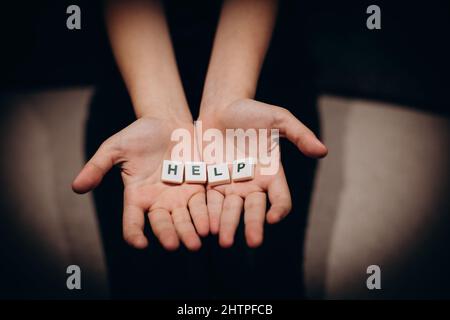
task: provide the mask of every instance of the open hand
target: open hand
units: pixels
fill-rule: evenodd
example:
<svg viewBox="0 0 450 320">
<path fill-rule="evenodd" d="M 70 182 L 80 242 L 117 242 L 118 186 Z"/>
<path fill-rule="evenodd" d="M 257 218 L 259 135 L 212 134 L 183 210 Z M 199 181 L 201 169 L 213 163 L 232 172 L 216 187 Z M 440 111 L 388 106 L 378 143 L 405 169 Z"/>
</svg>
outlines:
<svg viewBox="0 0 450 320">
<path fill-rule="evenodd" d="M 198 250 L 202 244 L 198 235 L 205 236 L 209 233 L 209 226 L 205 196 L 205 189 L 203 185 L 191 184 L 171 185 L 161 182 L 161 167 L 164 159 L 170 159 L 172 146 L 171 135 L 174 129 L 184 128 L 192 132 L 193 124 L 145 117 L 137 120 L 132 124 L 106 140 L 77 176 L 72 185 L 73 190 L 78 193 L 85 193 L 96 187 L 101 181 L 104 175 L 115 165 L 120 166 L 124 188 L 123 237 L 131 246 L 142 249 L 147 246 L 148 242 L 143 232 L 146 213 L 152 229 L 164 248 L 171 250 L 178 248 L 180 239 L 189 250 Z"/>
<path fill-rule="evenodd" d="M 247 181 L 208 187 L 207 194 L 207 203 L 209 215 L 210 229 L 213 234 L 219 234 L 219 242 L 221 246 L 226 247 L 232 246 L 236 229 L 239 223 L 241 211 L 244 211 L 245 232 L 247 243 L 250 247 L 256 247 L 262 244 L 263 238 L 263 229 L 264 221 L 273 224 L 284 218 L 291 211 L 291 198 L 285 175 L 281 163 L 277 172 L 271 175 L 262 175 L 260 171 L 261 167 L 257 162 L 254 179 Z M 280 135 L 288 139 L 297 146 L 302 153 L 310 157 L 324 157 L 327 153 L 327 149 L 316 137 L 311 131 L 286 109 L 249 99 L 243 99 L 222 108 L 215 108 L 213 113 L 201 115 L 203 129 L 214 128 L 223 132 L 227 129 L 236 129 L 240 128 L 246 130 L 250 128 L 259 129 L 279 129 Z M 266 214 L 266 201 L 267 195 L 271 204 Z"/>
</svg>

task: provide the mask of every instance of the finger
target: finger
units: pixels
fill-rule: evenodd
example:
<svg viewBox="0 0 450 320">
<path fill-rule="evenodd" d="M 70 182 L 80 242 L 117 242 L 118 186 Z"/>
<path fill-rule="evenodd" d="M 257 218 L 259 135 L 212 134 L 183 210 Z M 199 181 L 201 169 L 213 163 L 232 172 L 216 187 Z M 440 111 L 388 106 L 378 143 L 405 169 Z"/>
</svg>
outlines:
<svg viewBox="0 0 450 320">
<path fill-rule="evenodd" d="M 286 109 L 274 106 L 276 114 L 276 120 L 274 126 L 280 130 L 280 134 L 295 144 L 300 151 L 307 156 L 315 158 L 325 157 L 328 152 L 326 146 L 320 142 L 313 132 L 295 117 L 291 112 Z"/>
<path fill-rule="evenodd" d="M 229 195 L 225 197 L 223 204 L 223 208 L 220 219 L 219 243 L 222 247 L 227 248 L 233 245 L 234 240 L 234 236 L 239 223 L 240 214 L 242 210 L 243 204 L 243 199 L 236 195 Z"/>
<path fill-rule="evenodd" d="M 224 198 L 224 196 L 220 192 L 210 189 L 212 190 L 207 190 L 207 204 L 209 219 L 210 226 L 210 230 L 212 234 L 217 234 L 219 231 L 220 219 Z"/>
<path fill-rule="evenodd" d="M 201 236 L 207 236 L 209 232 L 209 224 L 208 211 L 206 203 L 205 194 L 204 192 L 200 192 L 191 197 L 188 203 L 189 211 L 195 226 L 197 233 Z"/>
<path fill-rule="evenodd" d="M 130 245 L 138 249 L 142 249 L 148 246 L 148 242 L 143 232 L 144 228 L 145 221 L 145 217 L 144 213 L 142 209 L 136 206 L 128 204 L 124 204 L 123 223 L 123 236 L 126 242 Z"/>
<path fill-rule="evenodd" d="M 99 184 L 106 173 L 111 169 L 114 164 L 114 153 L 110 143 L 104 142 L 99 148 L 92 158 L 89 160 L 75 179 L 72 184 L 72 188 L 74 192 L 79 193 L 85 193 L 95 188 Z"/>
<path fill-rule="evenodd" d="M 155 235 L 157 237 L 164 248 L 171 251 L 176 250 L 179 246 L 179 239 L 175 230 L 172 219 L 169 212 L 164 209 L 154 209 L 148 213 L 150 224 Z"/>
<path fill-rule="evenodd" d="M 265 217 L 266 209 L 266 196 L 264 192 L 255 192 L 248 195 L 245 199 L 244 210 L 245 208 L 244 218 L 245 230 L 245 234 L 248 246 L 254 248 L 260 246 L 263 240 L 263 229 Z"/>
<path fill-rule="evenodd" d="M 282 219 L 291 211 L 292 205 L 290 193 L 288 185 L 282 167 L 279 172 L 274 178 L 268 187 L 268 193 L 269 199 L 271 206 L 267 214 L 267 222 L 271 224 L 276 223 Z"/>
<path fill-rule="evenodd" d="M 172 218 L 174 223 L 175 229 L 179 237 L 184 244 L 188 249 L 193 251 L 198 250 L 201 246 L 201 242 L 199 237 L 197 234 L 193 225 L 187 208 L 177 208 L 172 211 Z"/>
</svg>

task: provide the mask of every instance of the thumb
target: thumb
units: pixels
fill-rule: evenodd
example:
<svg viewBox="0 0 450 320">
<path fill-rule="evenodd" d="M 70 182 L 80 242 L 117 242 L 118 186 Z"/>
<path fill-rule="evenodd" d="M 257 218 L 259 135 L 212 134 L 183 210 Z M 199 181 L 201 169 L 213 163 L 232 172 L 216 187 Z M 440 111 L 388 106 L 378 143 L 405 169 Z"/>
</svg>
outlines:
<svg viewBox="0 0 450 320">
<path fill-rule="evenodd" d="M 104 176 L 112 167 L 115 163 L 113 153 L 113 149 L 110 142 L 105 141 L 99 148 L 92 158 L 89 160 L 72 183 L 72 187 L 73 191 L 80 194 L 85 193 L 93 189 L 100 183 Z"/>
<path fill-rule="evenodd" d="M 289 110 L 279 107 L 272 106 L 275 108 L 275 116 L 274 127 L 280 129 L 280 134 L 296 145 L 299 150 L 306 156 L 316 158 L 321 158 L 326 156 L 328 152 L 327 147 L 317 138 L 315 134 L 292 114 Z"/>
</svg>

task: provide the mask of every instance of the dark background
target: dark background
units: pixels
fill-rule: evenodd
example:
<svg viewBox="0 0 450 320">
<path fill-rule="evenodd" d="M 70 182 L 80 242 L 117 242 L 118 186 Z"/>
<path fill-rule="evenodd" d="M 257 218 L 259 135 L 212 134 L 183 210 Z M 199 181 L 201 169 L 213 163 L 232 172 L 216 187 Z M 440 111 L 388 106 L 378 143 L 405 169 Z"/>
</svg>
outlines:
<svg viewBox="0 0 450 320">
<path fill-rule="evenodd" d="M 404 104 L 434 112 L 448 114 L 447 91 L 449 86 L 450 56 L 449 36 L 450 24 L 450 2 L 444 1 L 301 1 L 303 9 L 306 13 L 303 30 L 295 30 L 292 34 L 292 47 L 307 38 L 307 47 L 315 72 L 315 85 L 320 92 L 377 99 Z M 101 19 L 100 1 L 16 1 L 1 4 L 0 37 L 2 43 L 0 63 L 1 77 L 0 90 L 94 84 L 102 77 L 110 66 L 110 54 Z M 71 4 L 78 4 L 81 9 L 82 30 L 68 30 L 66 26 L 66 8 Z M 367 30 L 366 25 L 366 9 L 372 3 L 381 7 L 382 30 Z M 187 10 L 196 10 L 205 1 L 183 1 Z"/>
</svg>

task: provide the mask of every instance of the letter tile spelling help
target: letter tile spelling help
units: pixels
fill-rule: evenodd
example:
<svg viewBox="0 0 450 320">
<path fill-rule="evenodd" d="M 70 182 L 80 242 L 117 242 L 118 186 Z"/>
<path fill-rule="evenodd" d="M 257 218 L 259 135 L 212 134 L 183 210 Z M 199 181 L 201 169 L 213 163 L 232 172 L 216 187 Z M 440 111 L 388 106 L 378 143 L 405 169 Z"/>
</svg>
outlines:
<svg viewBox="0 0 450 320">
<path fill-rule="evenodd" d="M 230 183 L 230 176 L 228 166 L 225 162 L 224 164 L 208 165 L 207 169 L 208 173 L 208 182 L 210 186 L 213 186 L 223 184 Z"/>
<path fill-rule="evenodd" d="M 252 158 L 249 158 L 245 159 L 237 160 L 233 161 L 232 179 L 236 182 L 241 181 L 245 181 L 250 180 L 254 178 L 254 174 L 255 162 Z"/>
<path fill-rule="evenodd" d="M 185 181 L 188 183 L 206 183 L 207 179 L 206 168 L 206 163 L 202 162 L 186 162 L 185 167 Z"/>
<path fill-rule="evenodd" d="M 183 176 L 184 166 L 182 162 L 176 161 L 164 160 L 163 163 L 161 176 L 161 180 L 164 182 L 179 184 L 183 183 Z"/>
<path fill-rule="evenodd" d="M 206 163 L 202 162 L 188 162 L 184 165 L 182 162 L 176 161 L 164 160 L 161 175 L 161 181 L 171 183 L 180 184 L 184 181 L 188 183 L 196 183 L 203 184 L 207 182 L 210 186 L 214 186 L 224 184 L 231 183 L 230 172 L 227 164 L 225 163 L 206 166 Z M 232 180 L 235 182 L 253 180 L 255 173 L 255 161 L 251 158 L 244 159 L 233 161 L 232 170 Z"/>
</svg>

